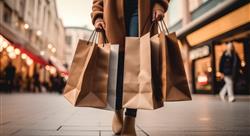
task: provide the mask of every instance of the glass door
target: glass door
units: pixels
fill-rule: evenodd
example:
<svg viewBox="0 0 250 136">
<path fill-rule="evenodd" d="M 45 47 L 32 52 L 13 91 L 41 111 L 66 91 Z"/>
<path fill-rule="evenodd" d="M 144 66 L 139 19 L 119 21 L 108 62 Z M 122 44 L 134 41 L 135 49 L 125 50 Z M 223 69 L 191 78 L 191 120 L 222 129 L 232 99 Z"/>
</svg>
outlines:
<svg viewBox="0 0 250 136">
<path fill-rule="evenodd" d="M 208 94 L 212 93 L 212 72 L 211 61 L 211 57 L 209 56 L 207 57 L 198 59 L 194 61 L 194 72 L 195 88 L 195 93 L 199 93 Z"/>
</svg>

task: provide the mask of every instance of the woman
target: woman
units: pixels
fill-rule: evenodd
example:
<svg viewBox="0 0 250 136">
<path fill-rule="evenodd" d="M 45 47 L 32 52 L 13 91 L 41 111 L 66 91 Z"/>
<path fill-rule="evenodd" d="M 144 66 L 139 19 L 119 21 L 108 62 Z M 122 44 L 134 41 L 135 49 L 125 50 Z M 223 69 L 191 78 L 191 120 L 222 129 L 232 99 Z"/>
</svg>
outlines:
<svg viewBox="0 0 250 136">
<path fill-rule="evenodd" d="M 235 101 L 233 85 L 237 78 L 239 74 L 240 68 L 240 59 L 236 52 L 234 48 L 233 43 L 232 44 L 231 42 L 227 44 L 227 48 L 224 52 L 221 58 L 220 63 L 220 74 L 221 72 L 223 79 L 224 77 L 225 84 L 221 90 L 219 94 L 221 98 L 222 101 L 225 101 L 225 96 L 227 92 L 228 96 L 228 100 L 229 102 L 233 102 Z"/>
<path fill-rule="evenodd" d="M 169 0 L 93 0 L 93 4 L 91 16 L 92 18 L 92 22 L 97 30 L 101 31 L 104 28 L 107 38 L 110 43 L 118 44 L 120 45 L 119 58 L 118 70 L 117 89 L 117 99 L 116 108 L 113 119 L 112 125 L 112 129 L 115 134 L 119 134 L 132 136 L 136 135 L 135 126 L 136 109 L 126 109 L 125 114 L 125 119 L 123 120 L 122 98 L 123 86 L 123 80 L 124 58 L 124 52 L 125 36 L 131 36 L 136 37 L 141 36 L 145 34 L 149 31 L 152 21 L 157 21 L 162 20 L 166 11 L 168 7 Z M 153 27 L 153 34 L 157 33 L 157 27 Z"/>
</svg>

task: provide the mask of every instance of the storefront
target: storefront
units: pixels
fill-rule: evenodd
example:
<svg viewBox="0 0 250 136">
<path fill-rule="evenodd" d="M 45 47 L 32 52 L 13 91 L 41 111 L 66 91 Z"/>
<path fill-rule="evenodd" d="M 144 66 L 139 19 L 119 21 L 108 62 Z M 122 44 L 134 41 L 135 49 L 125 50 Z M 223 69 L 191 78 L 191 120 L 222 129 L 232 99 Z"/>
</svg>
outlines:
<svg viewBox="0 0 250 136">
<path fill-rule="evenodd" d="M 245 1 L 237 4 L 233 4 L 226 7 L 222 10 L 212 16 L 210 16 L 205 19 L 198 24 L 183 33 L 179 35 L 180 40 L 189 47 L 189 61 L 191 71 L 192 87 L 193 93 L 212 94 L 217 94 L 223 86 L 224 82 L 219 71 L 219 65 L 221 57 L 223 53 L 227 48 L 226 44 L 232 43 L 240 59 L 241 68 L 239 69 L 240 73 L 238 80 L 235 83 L 235 94 L 250 94 L 250 90 L 249 86 L 250 82 L 250 20 L 250 3 Z"/>
<path fill-rule="evenodd" d="M 18 90 L 22 90 L 22 88 L 17 88 L 22 84 L 31 84 L 34 73 L 38 73 L 40 83 L 44 83 L 49 82 L 51 73 L 52 74 L 56 74 L 56 69 L 53 65 L 49 64 L 49 61 L 35 54 L 21 46 L 22 45 L 15 44 L 11 42 L 7 39 L 1 35 L 0 36 L 0 86 L 1 86 L 0 90 L 6 90 L 6 85 L 5 81 L 6 77 L 5 77 L 7 68 L 6 70 L 7 65 L 11 65 L 9 63 L 14 66 L 15 70 L 15 74 L 14 81 L 15 87 Z M 30 88 L 25 85 L 23 85 L 23 90 L 30 90 Z"/>
</svg>

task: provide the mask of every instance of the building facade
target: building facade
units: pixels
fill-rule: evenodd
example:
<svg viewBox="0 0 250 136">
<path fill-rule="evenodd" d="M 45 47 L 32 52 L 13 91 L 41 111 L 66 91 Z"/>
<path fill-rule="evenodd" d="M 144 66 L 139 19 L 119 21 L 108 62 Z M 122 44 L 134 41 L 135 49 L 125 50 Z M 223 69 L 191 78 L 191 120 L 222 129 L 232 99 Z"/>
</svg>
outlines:
<svg viewBox="0 0 250 136">
<path fill-rule="evenodd" d="M 77 45 L 79 39 L 85 40 L 89 40 L 89 38 L 93 30 L 91 30 L 87 28 L 81 27 L 65 27 L 66 35 L 66 40 L 67 46 L 65 54 L 66 56 L 66 63 L 68 66 L 68 68 L 70 68 L 74 55 Z"/>
<path fill-rule="evenodd" d="M 240 58 L 241 64 L 240 74 L 238 79 L 235 83 L 235 94 L 249 94 L 250 92 L 249 88 L 250 80 L 250 14 L 250 5 L 249 1 L 229 0 L 173 0 L 170 4 L 166 19 L 170 31 L 176 31 L 181 44 L 181 47 L 186 68 L 189 79 L 190 86 L 193 92 L 194 93 L 217 94 L 220 90 L 224 83 L 224 82 L 219 71 L 219 65 L 221 57 L 226 48 L 226 44 L 230 42 L 234 45 L 236 51 Z"/>
<path fill-rule="evenodd" d="M 65 38 L 65 31 L 62 22 L 59 18 L 57 14 L 56 4 L 55 0 L 0 0 L 0 36 L 1 40 L 0 46 L 1 50 L 0 67 L 0 72 L 4 70 L 4 68 L 10 60 L 18 70 L 15 72 L 25 74 L 22 76 L 32 76 L 34 72 L 41 72 L 41 80 L 46 81 L 49 77 L 48 71 L 54 73 L 57 71 L 61 71 L 66 72 L 62 65 L 65 63 L 65 50 L 66 45 Z M 11 56 L 10 54 L 14 54 Z"/>
</svg>

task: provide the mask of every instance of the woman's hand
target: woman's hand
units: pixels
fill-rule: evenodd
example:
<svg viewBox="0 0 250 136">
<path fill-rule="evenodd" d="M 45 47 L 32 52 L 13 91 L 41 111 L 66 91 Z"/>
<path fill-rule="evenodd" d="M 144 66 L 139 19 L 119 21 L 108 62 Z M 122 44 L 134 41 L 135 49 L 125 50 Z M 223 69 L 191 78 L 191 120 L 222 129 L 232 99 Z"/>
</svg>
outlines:
<svg viewBox="0 0 250 136">
<path fill-rule="evenodd" d="M 157 10 L 153 11 L 153 17 L 152 21 L 161 21 L 164 17 L 164 12 L 160 10 Z"/>
<path fill-rule="evenodd" d="M 96 19 L 94 27 L 95 27 L 96 31 L 101 31 L 105 28 L 105 24 L 103 20 L 104 19 L 98 18 L 100 19 Z"/>
</svg>

